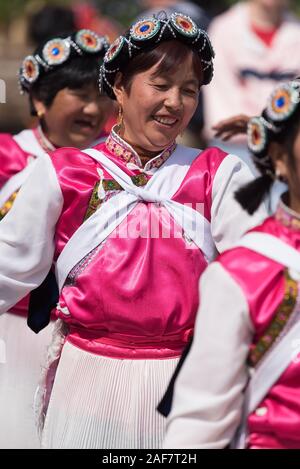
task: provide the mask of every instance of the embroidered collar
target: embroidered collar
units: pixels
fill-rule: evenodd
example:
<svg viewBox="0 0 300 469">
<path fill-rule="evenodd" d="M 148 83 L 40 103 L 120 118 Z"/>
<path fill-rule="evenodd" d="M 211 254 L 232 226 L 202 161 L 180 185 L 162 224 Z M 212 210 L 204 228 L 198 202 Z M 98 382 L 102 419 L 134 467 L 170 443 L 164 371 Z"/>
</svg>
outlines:
<svg viewBox="0 0 300 469">
<path fill-rule="evenodd" d="M 126 163 L 127 169 L 136 169 L 142 172 L 152 171 L 160 167 L 170 156 L 174 151 L 176 147 L 176 142 L 174 142 L 165 149 L 158 155 L 147 162 L 143 168 L 140 158 L 136 151 L 125 141 L 117 134 L 118 127 L 116 124 L 112 129 L 110 134 L 106 140 L 106 146 L 110 151 L 112 153 Z"/>
<path fill-rule="evenodd" d="M 283 197 L 281 197 L 275 214 L 275 217 L 280 223 L 289 228 L 296 231 L 300 231 L 300 214 L 299 214 L 288 207 L 283 200 Z M 282 195 L 285 196 L 285 194 Z"/>
</svg>

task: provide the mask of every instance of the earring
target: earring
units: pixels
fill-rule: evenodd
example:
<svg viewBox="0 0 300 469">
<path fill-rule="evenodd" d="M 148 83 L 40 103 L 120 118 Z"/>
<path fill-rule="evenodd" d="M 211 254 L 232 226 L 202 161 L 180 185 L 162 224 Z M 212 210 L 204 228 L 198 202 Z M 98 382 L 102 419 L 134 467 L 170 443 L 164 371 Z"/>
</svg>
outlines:
<svg viewBox="0 0 300 469">
<path fill-rule="evenodd" d="M 122 127 L 124 122 L 123 121 L 123 111 L 121 107 L 121 105 L 119 108 L 117 120 L 117 125 L 120 127 Z"/>
<path fill-rule="evenodd" d="M 38 110 L 37 113 L 38 118 L 41 119 L 43 117 L 44 113 L 42 110 Z"/>
<path fill-rule="evenodd" d="M 282 182 L 286 183 L 287 181 L 287 179 L 283 176 L 282 175 L 279 169 L 277 168 L 275 172 L 276 178 L 277 179 Z"/>
</svg>

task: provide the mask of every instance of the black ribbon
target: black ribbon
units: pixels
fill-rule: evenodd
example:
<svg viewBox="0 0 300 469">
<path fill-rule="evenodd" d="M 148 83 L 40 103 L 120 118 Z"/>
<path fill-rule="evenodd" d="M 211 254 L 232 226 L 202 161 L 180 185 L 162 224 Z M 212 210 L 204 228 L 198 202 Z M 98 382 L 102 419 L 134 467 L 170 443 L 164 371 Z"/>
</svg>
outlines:
<svg viewBox="0 0 300 469">
<path fill-rule="evenodd" d="M 38 287 L 30 293 L 30 297 L 28 313 L 27 324 L 35 333 L 37 333 L 48 325 L 50 321 L 51 312 L 53 308 L 57 305 L 59 297 L 59 291 L 56 279 L 52 269 L 39 287 Z"/>
<path fill-rule="evenodd" d="M 174 391 L 174 387 L 176 379 L 183 364 L 190 350 L 192 343 L 192 337 L 190 341 L 186 346 L 176 367 L 168 386 L 166 391 L 162 399 L 157 407 L 158 412 L 165 417 L 167 417 L 171 411 Z"/>
</svg>

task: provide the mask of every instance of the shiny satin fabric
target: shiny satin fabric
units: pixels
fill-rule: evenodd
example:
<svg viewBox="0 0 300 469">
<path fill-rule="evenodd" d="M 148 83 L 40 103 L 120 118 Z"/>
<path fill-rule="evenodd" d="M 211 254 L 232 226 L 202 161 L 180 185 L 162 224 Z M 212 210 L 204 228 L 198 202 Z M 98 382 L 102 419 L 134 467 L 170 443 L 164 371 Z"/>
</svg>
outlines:
<svg viewBox="0 0 300 469">
<path fill-rule="evenodd" d="M 300 448 L 300 360 L 292 362 L 269 392 L 256 411 L 251 414 L 248 419 L 248 427 L 249 431 L 248 442 L 248 448 Z M 283 266 L 259 254 L 244 248 L 236 248 L 222 254 L 218 260 L 240 286 L 248 301 L 251 318 L 255 332 L 252 346 L 256 344 L 259 339 L 266 330 L 273 318 L 276 311 L 283 300 L 285 291 L 284 270 Z M 300 230 L 284 226 L 275 216 L 269 218 L 261 225 L 252 231 L 268 233 L 281 239 L 298 250 L 300 250 Z M 293 351 L 291 343 L 291 360 Z"/>
<path fill-rule="evenodd" d="M 30 155 L 21 148 L 13 138 L 13 136 L 9 134 L 0 134 L 0 190 L 3 185 L 14 175 L 26 167 L 28 158 Z M 24 298 L 13 308 L 11 312 L 22 315 L 26 316 L 28 307 L 28 298 Z"/>
<path fill-rule="evenodd" d="M 27 160 L 30 155 L 21 148 L 13 138 L 12 134 L 0 134 L 0 188 L 14 175 L 20 171 L 24 169 L 27 164 Z"/>
<path fill-rule="evenodd" d="M 75 267 L 71 282 L 67 282 L 61 293 L 58 315 L 72 326 L 68 340 L 79 347 L 97 354 L 119 358 L 168 358 L 180 355 L 193 327 L 198 304 L 198 280 L 207 264 L 201 251 L 183 236 L 181 228 L 173 221 L 165 208 L 153 203 L 141 202 L 106 240 Z M 56 245 L 56 259 L 70 237 L 83 221 L 93 188 L 98 180 L 100 165 L 86 154 L 70 149 L 62 149 L 54 153 L 52 157 L 64 198 L 63 212 L 57 224 Z M 226 154 L 217 149 L 203 152 L 194 160 L 184 180 L 172 200 L 191 204 L 202 203 L 205 217 L 210 215 L 212 183 L 214 175 Z M 129 176 L 138 173 L 128 169 L 125 163 L 112 154 L 103 143 L 95 147 L 115 161 Z M 103 177 L 111 179 L 110 175 L 103 171 Z"/>
</svg>

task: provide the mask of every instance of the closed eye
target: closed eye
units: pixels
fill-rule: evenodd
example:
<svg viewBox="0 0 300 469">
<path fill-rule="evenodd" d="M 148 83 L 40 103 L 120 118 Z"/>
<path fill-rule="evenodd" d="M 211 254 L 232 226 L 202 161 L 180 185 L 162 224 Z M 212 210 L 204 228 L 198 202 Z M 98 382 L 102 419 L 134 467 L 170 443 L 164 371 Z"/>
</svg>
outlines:
<svg viewBox="0 0 300 469">
<path fill-rule="evenodd" d="M 154 88 L 162 91 L 165 91 L 170 88 L 169 87 L 167 84 L 154 84 L 154 86 L 153 84 Z"/>
<path fill-rule="evenodd" d="M 190 88 L 184 88 L 183 91 L 185 93 L 193 96 L 198 94 L 198 89 Z"/>
</svg>

